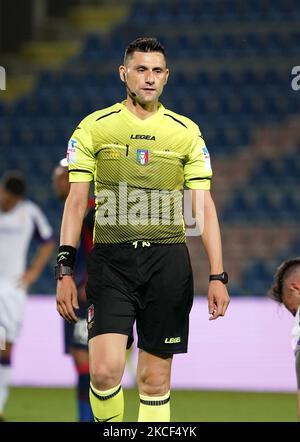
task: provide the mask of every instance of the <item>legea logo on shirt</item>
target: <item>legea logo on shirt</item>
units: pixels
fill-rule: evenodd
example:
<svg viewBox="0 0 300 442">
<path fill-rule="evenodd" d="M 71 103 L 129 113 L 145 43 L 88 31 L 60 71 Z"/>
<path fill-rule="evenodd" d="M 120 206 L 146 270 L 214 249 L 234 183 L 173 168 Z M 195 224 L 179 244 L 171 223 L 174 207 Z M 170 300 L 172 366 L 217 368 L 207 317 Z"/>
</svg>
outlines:
<svg viewBox="0 0 300 442">
<path fill-rule="evenodd" d="M 151 135 L 138 134 L 134 135 L 132 134 L 130 137 L 130 139 L 141 139 L 146 140 L 155 141 L 155 136 Z"/>
<path fill-rule="evenodd" d="M 68 143 L 67 155 L 66 156 L 68 163 L 75 163 L 76 161 L 76 156 L 77 140 L 71 138 Z"/>
</svg>

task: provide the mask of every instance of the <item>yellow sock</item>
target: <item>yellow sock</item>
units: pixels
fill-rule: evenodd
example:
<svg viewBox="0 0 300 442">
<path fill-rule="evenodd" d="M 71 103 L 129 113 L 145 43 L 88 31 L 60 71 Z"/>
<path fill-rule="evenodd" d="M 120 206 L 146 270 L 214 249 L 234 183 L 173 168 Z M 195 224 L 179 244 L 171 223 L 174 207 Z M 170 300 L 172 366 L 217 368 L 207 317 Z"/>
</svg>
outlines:
<svg viewBox="0 0 300 442">
<path fill-rule="evenodd" d="M 140 404 L 139 411 L 138 422 L 170 422 L 170 391 L 163 396 L 159 397 L 148 396 L 140 395 Z"/>
<path fill-rule="evenodd" d="M 124 401 L 123 392 L 122 388 L 120 384 L 110 390 L 102 391 L 97 390 L 91 383 L 90 386 L 90 402 L 94 417 L 95 422 L 123 422 L 124 405 Z"/>
</svg>

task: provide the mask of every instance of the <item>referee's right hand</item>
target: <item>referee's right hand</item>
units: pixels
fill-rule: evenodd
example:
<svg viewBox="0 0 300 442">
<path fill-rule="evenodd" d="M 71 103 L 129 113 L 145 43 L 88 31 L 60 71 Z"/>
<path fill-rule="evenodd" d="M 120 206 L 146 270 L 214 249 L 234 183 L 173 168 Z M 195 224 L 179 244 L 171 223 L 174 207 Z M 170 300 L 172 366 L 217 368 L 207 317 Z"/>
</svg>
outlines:
<svg viewBox="0 0 300 442">
<path fill-rule="evenodd" d="M 79 308 L 77 296 L 77 289 L 72 276 L 65 275 L 63 278 L 57 281 L 57 289 L 56 298 L 57 310 L 61 316 L 69 322 L 77 323 L 78 319 L 74 311 L 74 310 Z"/>
</svg>

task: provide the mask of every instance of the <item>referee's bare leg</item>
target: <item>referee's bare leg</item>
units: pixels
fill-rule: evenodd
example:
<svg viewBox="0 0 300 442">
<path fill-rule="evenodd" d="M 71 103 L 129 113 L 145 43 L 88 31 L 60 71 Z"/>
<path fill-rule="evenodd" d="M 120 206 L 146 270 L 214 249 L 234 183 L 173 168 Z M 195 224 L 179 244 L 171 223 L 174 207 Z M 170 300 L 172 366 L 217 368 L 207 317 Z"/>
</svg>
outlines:
<svg viewBox="0 0 300 442">
<path fill-rule="evenodd" d="M 107 333 L 96 336 L 89 340 L 89 358 L 91 385 L 90 386 L 90 400 L 95 422 L 119 422 L 123 421 L 124 405 L 123 391 L 121 386 L 121 382 L 125 367 L 126 357 L 126 349 L 128 336 L 116 333 Z"/>
<path fill-rule="evenodd" d="M 143 422 L 170 422 L 170 383 L 172 360 L 172 355 L 158 355 L 152 354 L 140 349 L 139 353 L 137 371 L 137 381 L 140 397 L 140 404 L 138 421 Z"/>
</svg>

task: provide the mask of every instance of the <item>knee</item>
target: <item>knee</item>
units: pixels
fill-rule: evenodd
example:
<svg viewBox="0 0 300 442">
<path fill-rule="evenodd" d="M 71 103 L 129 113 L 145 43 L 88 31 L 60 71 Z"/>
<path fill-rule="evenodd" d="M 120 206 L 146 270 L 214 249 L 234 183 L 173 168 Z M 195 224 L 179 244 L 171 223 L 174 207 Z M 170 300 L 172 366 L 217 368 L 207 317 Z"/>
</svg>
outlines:
<svg viewBox="0 0 300 442">
<path fill-rule="evenodd" d="M 170 389 L 170 384 L 169 373 L 162 369 L 148 367 L 144 367 L 138 374 L 137 381 L 139 389 L 140 394 L 148 396 L 162 396 L 166 394 Z"/>
<path fill-rule="evenodd" d="M 97 365 L 90 364 L 90 377 L 92 385 L 98 390 L 104 391 L 114 387 L 121 382 L 122 374 L 122 370 L 118 365 L 106 363 L 102 363 Z"/>
</svg>

